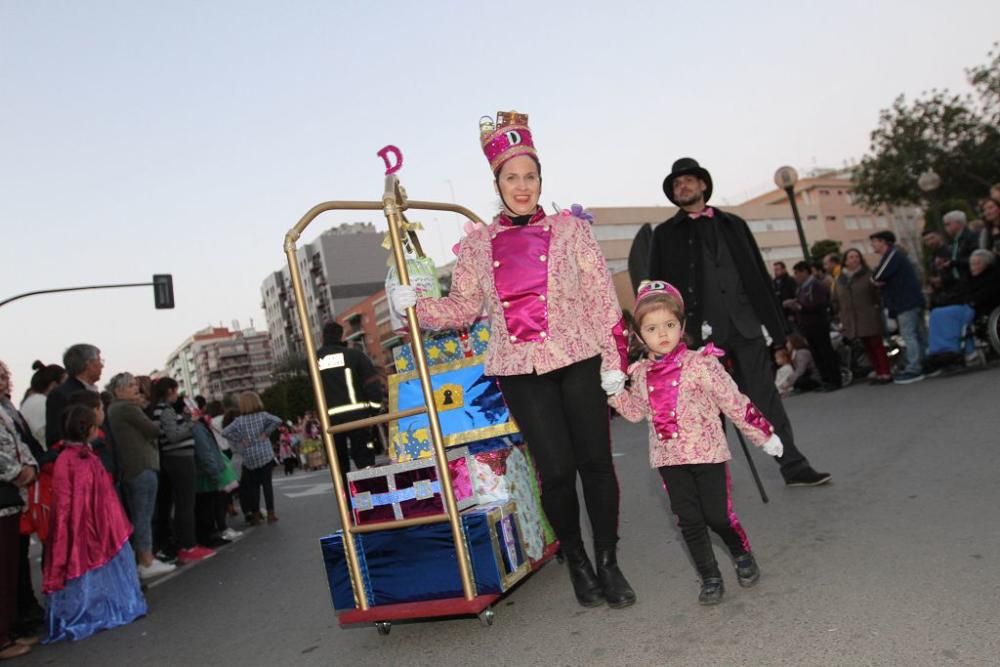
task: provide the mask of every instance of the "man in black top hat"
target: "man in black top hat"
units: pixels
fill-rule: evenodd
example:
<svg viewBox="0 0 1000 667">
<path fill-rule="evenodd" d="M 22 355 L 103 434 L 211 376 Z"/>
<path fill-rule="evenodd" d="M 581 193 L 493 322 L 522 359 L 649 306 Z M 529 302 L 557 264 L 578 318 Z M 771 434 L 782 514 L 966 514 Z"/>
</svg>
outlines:
<svg viewBox="0 0 1000 667">
<path fill-rule="evenodd" d="M 679 209 L 676 215 L 654 228 L 651 246 L 648 279 L 668 281 L 681 291 L 685 304 L 686 333 L 699 345 L 709 339 L 724 350 L 733 363 L 733 376 L 739 387 L 765 415 L 784 444 L 784 455 L 777 458 L 788 486 L 813 486 L 826 483 L 832 478 L 829 474 L 816 472 L 795 445 L 791 425 L 773 381 L 770 355 L 762 330 L 764 326 L 776 345 L 783 344 L 786 332 L 784 315 L 773 293 L 770 279 L 759 249 L 745 220 L 707 205 L 713 189 L 711 175 L 692 158 L 681 158 L 675 162 L 663 185 L 664 193 Z"/>
<path fill-rule="evenodd" d="M 331 424 L 342 424 L 375 415 L 381 410 L 383 397 L 381 380 L 370 359 L 362 351 L 349 348 L 342 339 L 343 328 L 338 322 L 328 322 L 323 329 L 323 345 L 317 352 L 318 364 Z M 334 438 L 342 476 L 346 485 L 346 474 L 350 468 L 349 454 L 358 470 L 374 464 L 377 446 L 376 435 L 371 427 L 336 434 Z"/>
</svg>

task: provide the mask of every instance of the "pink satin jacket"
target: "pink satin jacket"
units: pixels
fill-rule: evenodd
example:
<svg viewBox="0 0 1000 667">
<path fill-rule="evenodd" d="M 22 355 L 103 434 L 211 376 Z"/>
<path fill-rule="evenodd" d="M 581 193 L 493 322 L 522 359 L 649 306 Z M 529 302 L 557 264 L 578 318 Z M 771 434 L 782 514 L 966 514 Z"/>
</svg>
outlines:
<svg viewBox="0 0 1000 667">
<path fill-rule="evenodd" d="M 638 361 L 628 369 L 632 384 L 627 390 L 609 398 L 609 404 L 628 420 L 634 422 L 647 418 L 649 422 L 650 463 L 652 467 L 704 463 L 717 463 L 730 460 L 731 456 L 719 416 L 721 410 L 756 446 L 761 446 L 774 434 L 771 425 L 740 390 L 713 353 L 712 347 L 693 352 L 681 343 L 673 352 L 656 361 L 646 359 Z"/>
<path fill-rule="evenodd" d="M 548 216 L 540 212 L 525 226 L 511 226 L 505 215 L 498 215 L 489 226 L 477 226 L 461 243 L 449 296 L 438 299 L 419 299 L 416 309 L 421 326 L 430 330 L 466 326 L 483 313 L 484 305 L 491 324 L 491 339 L 487 350 L 486 373 L 492 375 L 542 374 L 600 354 L 603 370 L 622 369 L 621 358 L 612 329 L 621 330 L 621 312 L 604 257 L 587 221 L 566 212 Z"/>
</svg>

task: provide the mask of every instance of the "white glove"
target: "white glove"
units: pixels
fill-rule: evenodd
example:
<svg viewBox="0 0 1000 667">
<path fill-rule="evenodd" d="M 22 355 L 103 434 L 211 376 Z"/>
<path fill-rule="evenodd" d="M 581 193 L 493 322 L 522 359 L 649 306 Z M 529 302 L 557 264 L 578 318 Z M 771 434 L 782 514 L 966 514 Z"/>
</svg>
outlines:
<svg viewBox="0 0 1000 667">
<path fill-rule="evenodd" d="M 415 306 L 417 299 L 416 291 L 412 286 L 404 285 L 396 285 L 390 288 L 389 298 L 392 308 L 402 316 L 406 309 Z"/>
<path fill-rule="evenodd" d="M 608 396 L 613 396 L 623 391 L 627 377 L 626 374 L 619 370 L 601 371 L 601 386 Z"/>
<path fill-rule="evenodd" d="M 762 447 L 765 453 L 772 456 L 779 457 L 783 456 L 783 443 L 777 434 L 772 434 L 772 436 L 764 443 Z"/>
</svg>

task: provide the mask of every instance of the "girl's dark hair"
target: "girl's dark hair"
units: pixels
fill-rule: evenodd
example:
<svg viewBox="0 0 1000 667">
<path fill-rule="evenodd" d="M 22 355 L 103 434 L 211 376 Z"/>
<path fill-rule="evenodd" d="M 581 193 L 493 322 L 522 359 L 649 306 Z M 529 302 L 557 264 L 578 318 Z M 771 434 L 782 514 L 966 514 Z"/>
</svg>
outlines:
<svg viewBox="0 0 1000 667">
<path fill-rule="evenodd" d="M 801 334 L 793 333 L 788 335 L 787 339 L 794 349 L 810 349 L 807 341 Z"/>
<path fill-rule="evenodd" d="M 231 409 L 225 412 L 222 423 L 223 428 L 228 426 L 240 415 L 239 411 Z"/>
<path fill-rule="evenodd" d="M 96 415 L 94 409 L 81 404 L 71 405 L 63 412 L 63 433 L 66 440 L 74 442 L 86 442 L 93 428 L 97 426 Z"/>
<path fill-rule="evenodd" d="M 216 400 L 212 400 L 207 403 L 205 410 L 209 416 L 214 417 L 212 418 L 225 414 L 225 409 L 222 401 Z"/>
<path fill-rule="evenodd" d="M 32 377 L 30 383 L 31 390 L 37 393 L 44 393 L 52 383 L 58 383 L 66 372 L 63 367 L 56 364 L 46 365 L 39 361 L 35 361 L 31 368 L 36 371 Z"/>
<path fill-rule="evenodd" d="M 180 386 L 176 381 L 169 377 L 160 377 L 153 384 L 153 394 L 151 399 L 154 404 L 162 402 L 170 391 L 176 389 Z"/>
</svg>

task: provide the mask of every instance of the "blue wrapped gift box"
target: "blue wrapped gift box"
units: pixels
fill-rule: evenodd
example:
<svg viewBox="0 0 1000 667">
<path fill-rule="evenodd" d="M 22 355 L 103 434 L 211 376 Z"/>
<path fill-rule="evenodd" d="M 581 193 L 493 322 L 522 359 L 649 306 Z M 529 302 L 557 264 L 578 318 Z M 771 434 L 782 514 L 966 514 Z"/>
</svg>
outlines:
<svg viewBox="0 0 1000 667">
<path fill-rule="evenodd" d="M 480 440 L 508 435 L 518 432 L 494 377 L 485 375 L 483 355 L 436 366 L 430 369 L 431 382 L 445 446 L 455 446 Z M 403 463 L 433 456 L 427 415 L 422 414 L 393 420 L 389 426 L 388 456 L 393 463 Z M 389 376 L 389 412 L 397 412 L 425 405 L 418 373 L 396 373 Z"/>
<path fill-rule="evenodd" d="M 451 530 L 448 522 L 355 535 L 355 545 L 368 604 L 374 606 L 463 596 Z M 472 564 L 472 574 L 477 594 L 498 594 L 507 590 L 528 573 L 530 566 L 526 556 L 514 502 L 478 506 L 462 513 L 462 523 Z M 320 540 L 334 607 L 340 611 L 354 609 L 355 603 L 346 563 L 342 530 Z"/>
<path fill-rule="evenodd" d="M 450 330 L 435 332 L 423 332 L 423 346 L 427 363 L 429 367 L 450 363 L 471 357 L 485 354 L 490 337 L 489 320 L 479 320 L 468 329 Z M 393 357 L 397 373 L 408 373 L 417 370 L 413 357 L 411 343 L 408 342 L 393 349 Z"/>
</svg>

